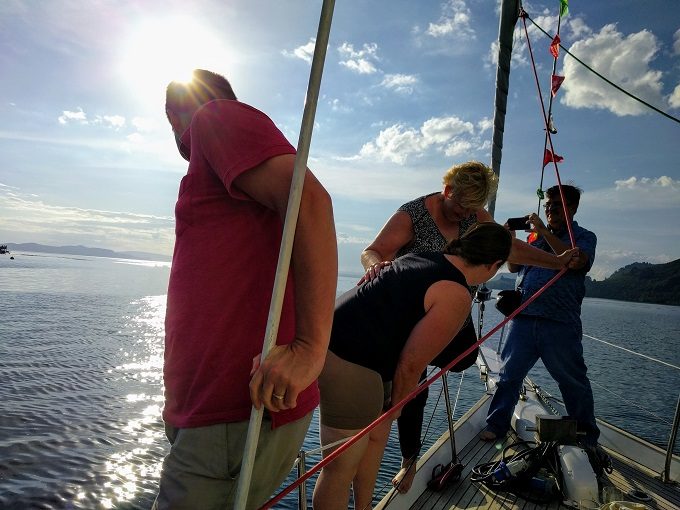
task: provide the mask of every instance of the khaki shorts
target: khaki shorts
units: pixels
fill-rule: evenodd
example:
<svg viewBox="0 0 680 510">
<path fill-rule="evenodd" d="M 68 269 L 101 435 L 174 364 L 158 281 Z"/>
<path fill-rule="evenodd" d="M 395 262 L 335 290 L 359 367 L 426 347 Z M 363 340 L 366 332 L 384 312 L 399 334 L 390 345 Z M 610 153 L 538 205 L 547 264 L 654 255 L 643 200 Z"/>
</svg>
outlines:
<svg viewBox="0 0 680 510">
<path fill-rule="evenodd" d="M 152 508 L 160 510 L 222 510 L 233 508 L 249 421 L 203 427 L 177 429 L 166 424 L 166 434 L 171 444 L 171 450 L 163 462 L 158 496 Z M 268 500 L 289 474 L 305 437 L 313 412 L 296 421 L 271 430 L 271 420 L 265 418 L 262 422 L 247 505 L 247 509 L 256 509 Z"/>
<path fill-rule="evenodd" d="M 390 399 L 391 391 L 391 382 L 383 382 L 380 374 L 368 368 L 347 361 L 328 351 L 324 367 L 318 381 L 321 396 L 320 411 L 320 421 L 322 425 L 340 429 L 353 430 L 363 429 L 379 416 Z"/>
</svg>

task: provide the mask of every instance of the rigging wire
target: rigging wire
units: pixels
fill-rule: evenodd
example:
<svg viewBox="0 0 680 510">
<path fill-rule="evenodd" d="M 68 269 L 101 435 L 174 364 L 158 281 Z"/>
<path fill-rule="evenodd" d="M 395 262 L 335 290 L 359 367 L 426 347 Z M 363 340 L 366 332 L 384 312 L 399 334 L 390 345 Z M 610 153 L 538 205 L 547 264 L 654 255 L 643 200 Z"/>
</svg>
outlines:
<svg viewBox="0 0 680 510">
<path fill-rule="evenodd" d="M 627 91 L 598 72 L 582 61 L 561 44 L 559 46 L 571 57 L 588 70 L 607 83 L 632 99 L 639 102 L 645 106 L 666 117 L 671 120 L 680 124 L 680 119 L 669 114 Z M 527 14 L 524 15 L 530 20 L 534 26 L 546 36 L 552 39 L 548 32 L 547 32 L 540 26 Z"/>
<path fill-rule="evenodd" d="M 552 112 L 554 101 L 554 95 L 551 93 L 549 97 L 548 110 L 547 114 L 548 120 L 548 125 L 545 131 L 544 144 L 544 155 L 548 144 L 548 138 L 550 134 L 554 134 L 557 132 L 551 130 L 552 120 Z M 545 165 L 543 165 L 541 169 L 541 175 L 539 187 L 538 198 L 537 210 L 536 214 L 540 216 L 540 207 L 543 196 L 542 192 L 545 173 Z M 555 74 L 557 66 L 558 54 L 554 54 L 553 59 L 551 75 L 551 79 Z M 558 21 L 556 33 L 559 37 L 562 18 L 561 9 L 558 17 Z"/>
<path fill-rule="evenodd" d="M 521 7 L 520 14 L 520 19 L 522 19 L 528 49 L 532 64 L 532 68 L 538 93 L 538 98 L 543 118 L 545 132 L 552 154 L 555 155 L 555 152 L 549 127 L 549 122 L 546 113 L 536 67 L 535 61 L 526 23 L 527 12 Z M 563 211 L 565 218 L 569 218 L 569 213 L 567 207 L 567 202 L 564 196 L 558 165 L 554 155 L 551 159 L 554 167 L 562 203 Z M 571 221 L 567 221 L 566 224 L 572 249 L 576 247 L 575 238 Z"/>
<path fill-rule="evenodd" d="M 671 422 L 659 416 L 653 412 L 646 409 L 635 402 L 624 397 L 608 389 L 604 386 L 600 384 L 595 381 L 591 380 L 591 384 L 595 385 L 609 393 L 617 397 L 627 403 L 639 409 L 649 415 L 667 424 L 672 425 Z"/>
<path fill-rule="evenodd" d="M 586 334 L 582 335 L 591 339 L 622 350 L 627 352 L 655 362 L 669 367 L 680 371 L 680 367 L 672 364 L 652 357 L 644 354 L 642 354 L 624 347 L 608 342 Z"/>
</svg>

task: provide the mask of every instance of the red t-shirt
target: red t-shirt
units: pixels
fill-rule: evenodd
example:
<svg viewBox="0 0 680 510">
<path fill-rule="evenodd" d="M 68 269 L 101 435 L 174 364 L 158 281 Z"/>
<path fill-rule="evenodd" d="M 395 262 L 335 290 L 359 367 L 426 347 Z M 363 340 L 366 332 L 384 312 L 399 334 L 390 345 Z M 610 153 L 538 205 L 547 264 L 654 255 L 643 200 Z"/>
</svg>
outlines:
<svg viewBox="0 0 680 510">
<path fill-rule="evenodd" d="M 295 150 L 265 114 L 239 101 L 217 100 L 206 104 L 194 114 L 191 124 L 180 140 L 191 150 L 188 173 L 181 181 L 176 209 L 176 238 L 168 291 L 164 364 L 165 402 L 163 419 L 174 427 L 184 428 L 247 420 L 251 410 L 248 384 L 252 360 L 262 349 L 283 227 L 279 214 L 254 201 L 233 185 L 234 178 L 276 155 L 294 154 Z M 293 421 L 307 414 L 318 405 L 318 388 L 315 382 L 300 394 L 295 409 L 272 413 L 273 428 Z M 277 341 L 279 345 L 293 342 L 295 331 L 293 280 L 288 276 Z"/>
</svg>

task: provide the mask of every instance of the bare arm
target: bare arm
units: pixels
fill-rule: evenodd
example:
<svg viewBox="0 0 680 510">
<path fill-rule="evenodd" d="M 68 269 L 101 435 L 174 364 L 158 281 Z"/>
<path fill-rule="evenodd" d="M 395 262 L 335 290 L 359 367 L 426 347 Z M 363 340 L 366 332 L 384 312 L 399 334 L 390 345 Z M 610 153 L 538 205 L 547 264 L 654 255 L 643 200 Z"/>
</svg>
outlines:
<svg viewBox="0 0 680 510">
<path fill-rule="evenodd" d="M 507 266 L 510 272 L 514 273 L 518 271 L 521 265 L 530 265 L 553 269 L 561 269 L 568 265 L 572 269 L 573 259 L 577 250 L 571 250 L 568 246 L 560 251 L 555 251 L 561 255 L 554 255 L 534 247 L 514 237 L 512 243 L 511 251 L 507 262 Z M 479 221 L 494 221 L 490 214 L 484 209 L 481 209 L 476 212 Z"/>
<path fill-rule="evenodd" d="M 304 183 L 291 261 L 295 287 L 296 337 L 291 344 L 284 346 L 274 346 L 265 362 L 255 370 L 250 385 L 251 400 L 258 410 L 263 403 L 267 409 L 274 411 L 295 407 L 298 394 L 317 378 L 323 366 L 330 336 L 337 280 L 337 248 L 331 200 L 327 192 L 311 172 L 307 170 Z M 255 200 L 278 213 L 283 221 L 286 211 L 295 155 L 283 155 L 272 158 L 240 175 L 234 182 L 236 186 Z M 284 400 L 272 399 L 273 392 L 286 395 Z"/>
<path fill-rule="evenodd" d="M 554 255 L 534 247 L 518 239 L 514 238 L 512 242 L 511 251 L 508 260 L 508 269 L 512 272 L 516 272 L 518 265 L 528 265 L 537 266 L 550 269 L 561 269 L 567 265 L 571 268 L 574 258 L 578 256 L 578 248 L 569 249 L 558 255 Z M 513 265 L 516 270 L 512 271 Z"/>
<path fill-rule="evenodd" d="M 401 353 L 393 381 L 392 392 L 392 403 L 398 402 L 415 389 L 423 370 L 427 365 L 455 336 L 462 326 L 468 315 L 471 304 L 471 299 L 468 290 L 462 286 L 450 281 L 441 281 L 432 285 L 427 291 L 424 304 L 426 313 L 413 329 Z"/>
<path fill-rule="evenodd" d="M 528 219 L 533 226 L 532 231 L 544 238 L 555 254 L 560 253 L 571 248 L 571 246 L 563 242 L 549 230 L 541 219 L 535 212 L 529 215 Z M 575 270 L 583 268 L 589 262 L 589 255 L 584 251 L 579 251 L 577 257 L 569 264 L 569 268 Z"/>
<path fill-rule="evenodd" d="M 410 216 L 405 212 L 401 211 L 397 211 L 387 222 L 383 227 L 374 240 L 361 254 L 361 262 L 366 272 L 365 276 L 358 282 L 361 283 L 365 280 L 371 280 L 379 273 L 381 269 L 396 257 L 396 253 L 404 246 L 408 245 L 412 240 L 414 235 L 412 222 Z"/>
</svg>

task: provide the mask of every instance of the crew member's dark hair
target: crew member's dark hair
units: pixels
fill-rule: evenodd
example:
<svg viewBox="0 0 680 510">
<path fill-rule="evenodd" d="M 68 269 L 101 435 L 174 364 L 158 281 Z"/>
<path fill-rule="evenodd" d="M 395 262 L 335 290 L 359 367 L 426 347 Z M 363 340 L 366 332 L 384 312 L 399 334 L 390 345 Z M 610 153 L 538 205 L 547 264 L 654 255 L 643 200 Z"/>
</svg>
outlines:
<svg viewBox="0 0 680 510">
<path fill-rule="evenodd" d="M 236 100 L 236 96 L 228 80 L 219 74 L 209 71 L 201 69 L 195 69 L 192 73 L 192 79 L 188 82 L 173 81 L 166 87 L 166 110 L 170 110 L 177 113 L 181 113 L 195 108 L 210 101 L 217 99 L 225 99 Z"/>
<path fill-rule="evenodd" d="M 567 205 L 573 206 L 577 208 L 579 204 L 582 191 L 581 189 L 575 186 L 571 185 L 562 185 L 562 189 Z M 551 199 L 560 198 L 560 193 L 559 186 L 555 185 L 546 190 L 546 196 Z"/>
<path fill-rule="evenodd" d="M 470 265 L 478 265 L 489 264 L 499 261 L 505 262 L 509 255 L 512 243 L 512 237 L 509 231 L 504 227 L 494 222 L 479 222 L 474 225 L 459 238 L 452 240 L 446 247 L 443 253 L 460 256 Z"/>
</svg>

